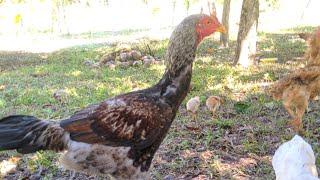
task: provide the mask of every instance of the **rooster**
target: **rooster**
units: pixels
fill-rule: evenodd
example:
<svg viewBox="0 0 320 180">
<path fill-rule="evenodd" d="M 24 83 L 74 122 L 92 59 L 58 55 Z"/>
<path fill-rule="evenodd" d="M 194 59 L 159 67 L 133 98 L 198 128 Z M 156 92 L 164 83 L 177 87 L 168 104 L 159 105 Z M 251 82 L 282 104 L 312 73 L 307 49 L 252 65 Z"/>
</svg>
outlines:
<svg viewBox="0 0 320 180">
<path fill-rule="evenodd" d="M 117 179 L 148 179 L 148 171 L 155 153 L 166 135 L 175 117 L 179 107 L 187 94 L 192 76 L 192 65 L 195 58 L 197 46 L 206 37 L 215 32 L 225 32 L 224 28 L 214 14 L 210 16 L 202 14 L 187 16 L 175 29 L 171 36 L 165 57 L 166 61 L 166 70 L 161 80 L 156 84 L 149 88 L 120 95 L 106 100 L 100 103 L 91 105 L 77 112 L 70 117 L 59 122 L 41 120 L 33 116 L 17 115 L 6 117 L 0 120 L 0 150 L 16 150 L 21 153 L 32 153 L 41 150 L 65 151 L 60 160 L 65 168 L 94 175 L 111 175 Z"/>
<path fill-rule="evenodd" d="M 320 28 L 312 34 L 306 37 L 309 45 L 307 52 L 306 50 L 307 63 L 306 67 L 299 69 L 284 77 L 274 84 L 270 90 L 270 94 L 277 100 L 282 100 L 285 108 L 293 120 L 288 123 L 293 127 L 296 132 L 302 130 L 302 118 L 308 106 L 309 99 L 315 99 L 320 93 L 320 51 Z"/>
</svg>

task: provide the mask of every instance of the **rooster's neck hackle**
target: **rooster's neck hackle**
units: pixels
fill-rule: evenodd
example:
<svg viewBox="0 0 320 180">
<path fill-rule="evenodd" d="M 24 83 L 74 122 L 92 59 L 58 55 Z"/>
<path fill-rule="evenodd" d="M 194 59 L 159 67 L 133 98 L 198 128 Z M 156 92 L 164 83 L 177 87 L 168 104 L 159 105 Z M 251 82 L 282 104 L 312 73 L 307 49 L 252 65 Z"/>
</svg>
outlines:
<svg viewBox="0 0 320 180">
<path fill-rule="evenodd" d="M 166 71 L 164 75 L 159 84 L 161 87 L 161 95 L 167 103 L 169 103 L 176 111 L 186 96 L 187 95 L 192 75 L 192 64 L 194 60 L 196 55 L 196 51 L 198 43 L 198 36 L 195 29 L 196 25 L 199 21 L 202 15 L 194 15 L 188 17 L 181 23 L 177 27 L 172 34 L 169 42 L 167 52 L 165 57 L 166 65 Z"/>
<path fill-rule="evenodd" d="M 198 43 L 197 42 L 198 37 L 196 32 L 195 27 L 197 23 L 201 17 L 201 15 L 195 15 L 187 18 L 181 23 L 179 24 L 171 35 L 166 54 L 165 59 L 167 67 L 167 71 L 170 75 L 172 77 L 176 77 L 183 69 L 185 67 L 193 63 L 193 61 L 195 58 L 196 51 Z"/>
</svg>

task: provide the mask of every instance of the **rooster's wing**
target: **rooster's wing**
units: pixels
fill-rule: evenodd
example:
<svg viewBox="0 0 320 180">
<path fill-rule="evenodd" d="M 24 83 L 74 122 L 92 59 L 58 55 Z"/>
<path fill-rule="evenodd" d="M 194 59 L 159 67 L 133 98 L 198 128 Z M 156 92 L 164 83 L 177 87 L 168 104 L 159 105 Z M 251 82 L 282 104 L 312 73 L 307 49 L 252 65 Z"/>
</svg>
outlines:
<svg viewBox="0 0 320 180">
<path fill-rule="evenodd" d="M 132 94 L 117 97 L 103 102 L 99 104 L 92 105 L 76 113 L 68 119 L 62 121 L 60 125 L 67 131 L 70 133 L 70 138 L 75 141 L 88 143 L 91 144 L 95 143 L 113 146 L 134 146 L 135 148 L 142 149 L 149 146 L 157 139 L 164 128 L 169 125 L 168 121 L 172 118 L 171 108 L 163 105 L 153 98 L 141 95 L 132 95 Z"/>
</svg>

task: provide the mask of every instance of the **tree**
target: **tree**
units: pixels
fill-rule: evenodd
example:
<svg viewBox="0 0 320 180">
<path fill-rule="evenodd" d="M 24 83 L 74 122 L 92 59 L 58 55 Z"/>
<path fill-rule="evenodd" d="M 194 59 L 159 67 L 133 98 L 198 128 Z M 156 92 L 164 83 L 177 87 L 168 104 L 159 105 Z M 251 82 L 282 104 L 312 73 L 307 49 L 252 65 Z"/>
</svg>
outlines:
<svg viewBox="0 0 320 180">
<path fill-rule="evenodd" d="M 239 64 L 244 67 L 247 67 L 254 64 L 255 62 L 256 46 L 257 32 L 259 13 L 259 0 L 243 0 L 242 8 L 241 13 L 239 28 L 237 40 L 236 54 L 235 56 L 234 65 Z"/>
<path fill-rule="evenodd" d="M 226 33 L 221 33 L 220 38 L 220 44 L 225 47 L 228 47 L 229 35 L 229 22 L 230 6 L 231 0 L 224 0 L 223 5 L 222 22 L 222 23 L 224 26 L 226 30 Z"/>
<path fill-rule="evenodd" d="M 172 18 L 171 25 L 175 24 L 174 23 L 174 21 L 176 6 L 177 0 L 172 0 Z"/>
<path fill-rule="evenodd" d="M 67 21 L 67 7 L 73 4 L 80 3 L 82 2 L 78 0 L 51 0 L 52 7 L 51 10 L 51 16 L 52 20 L 51 25 L 51 32 L 57 32 L 63 34 L 69 34 L 69 29 Z M 90 1 L 86 0 L 88 1 L 82 1 L 85 2 L 88 6 Z"/>
<path fill-rule="evenodd" d="M 184 0 L 184 5 L 186 9 L 187 13 L 188 16 L 190 5 L 190 0 Z"/>
<path fill-rule="evenodd" d="M 200 1 L 198 0 L 183 0 L 183 3 L 186 10 L 188 16 L 189 10 L 191 6 L 192 5 Z"/>
</svg>

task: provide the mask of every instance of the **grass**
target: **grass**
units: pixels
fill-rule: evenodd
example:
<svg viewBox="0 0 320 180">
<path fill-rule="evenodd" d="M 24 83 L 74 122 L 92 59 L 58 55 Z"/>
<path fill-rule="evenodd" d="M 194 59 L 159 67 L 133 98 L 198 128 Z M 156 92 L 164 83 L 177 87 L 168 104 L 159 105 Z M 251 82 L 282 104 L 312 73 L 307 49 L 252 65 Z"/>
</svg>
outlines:
<svg viewBox="0 0 320 180">
<path fill-rule="evenodd" d="M 209 37 L 200 45 L 195 63 L 192 84 L 193 88 L 186 99 L 199 95 L 202 102 L 201 110 L 197 118 L 202 131 L 196 132 L 186 129 L 186 124 L 191 123 L 191 119 L 186 113 L 184 101 L 168 135 L 156 155 L 151 172 L 155 179 L 162 179 L 168 175 L 178 178 L 189 178 L 201 176 L 213 179 L 229 179 L 254 178 L 275 179 L 271 164 L 271 159 L 274 152 L 281 143 L 291 138 L 295 134 L 285 126 L 289 117 L 279 102 L 275 102 L 264 93 L 264 85 L 275 81 L 280 77 L 304 63 L 293 59 L 303 56 L 306 47 L 304 42 L 298 39 L 296 32 L 313 30 L 309 27 L 304 29 L 290 29 L 289 33 L 260 34 L 258 47 L 260 56 L 264 58 L 272 58 L 277 57 L 279 61 L 268 63 L 261 63 L 256 67 L 247 69 L 231 66 L 234 54 L 235 42 L 231 42 L 229 48 L 223 49 L 218 48 L 218 44 Z M 49 54 L 37 54 L 0 52 L 0 117 L 12 114 L 25 114 L 32 115 L 45 119 L 62 119 L 72 115 L 75 111 L 113 96 L 134 90 L 149 87 L 157 82 L 164 71 L 164 65 L 153 65 L 148 68 L 141 66 L 135 67 L 110 69 L 106 68 L 90 68 L 82 63 L 88 59 L 97 61 L 106 53 L 116 50 L 120 46 L 114 45 L 99 44 L 65 49 Z M 69 176 L 68 172 L 61 169 L 56 162 L 59 155 L 52 152 L 40 152 L 34 155 L 25 156 L 19 164 L 25 172 L 18 171 L 8 176 L 23 178 L 26 172 L 35 175 L 40 167 L 46 171 L 41 175 L 48 179 Z M 320 132 L 317 108 L 319 108 L 319 102 L 311 102 L 311 112 L 305 114 L 304 124 L 307 128 L 305 138 L 312 146 L 317 157 L 317 165 L 320 166 L 319 132 Z M 130 44 L 130 46 L 145 53 L 150 53 L 145 44 L 150 44 L 151 52 L 159 58 L 163 57 L 168 40 L 160 41 L 151 41 L 143 40 L 137 44 Z M 204 107 L 205 98 L 210 95 L 218 95 L 223 97 L 225 101 L 219 110 L 217 119 L 212 119 L 210 114 Z M 53 93 L 62 88 L 66 93 L 61 102 L 54 98 Z M 17 155 L 11 152 L 2 152 L 0 160 Z M 208 52 L 209 48 L 214 49 L 214 53 Z M 78 174 L 78 179 L 84 178 Z"/>
</svg>

